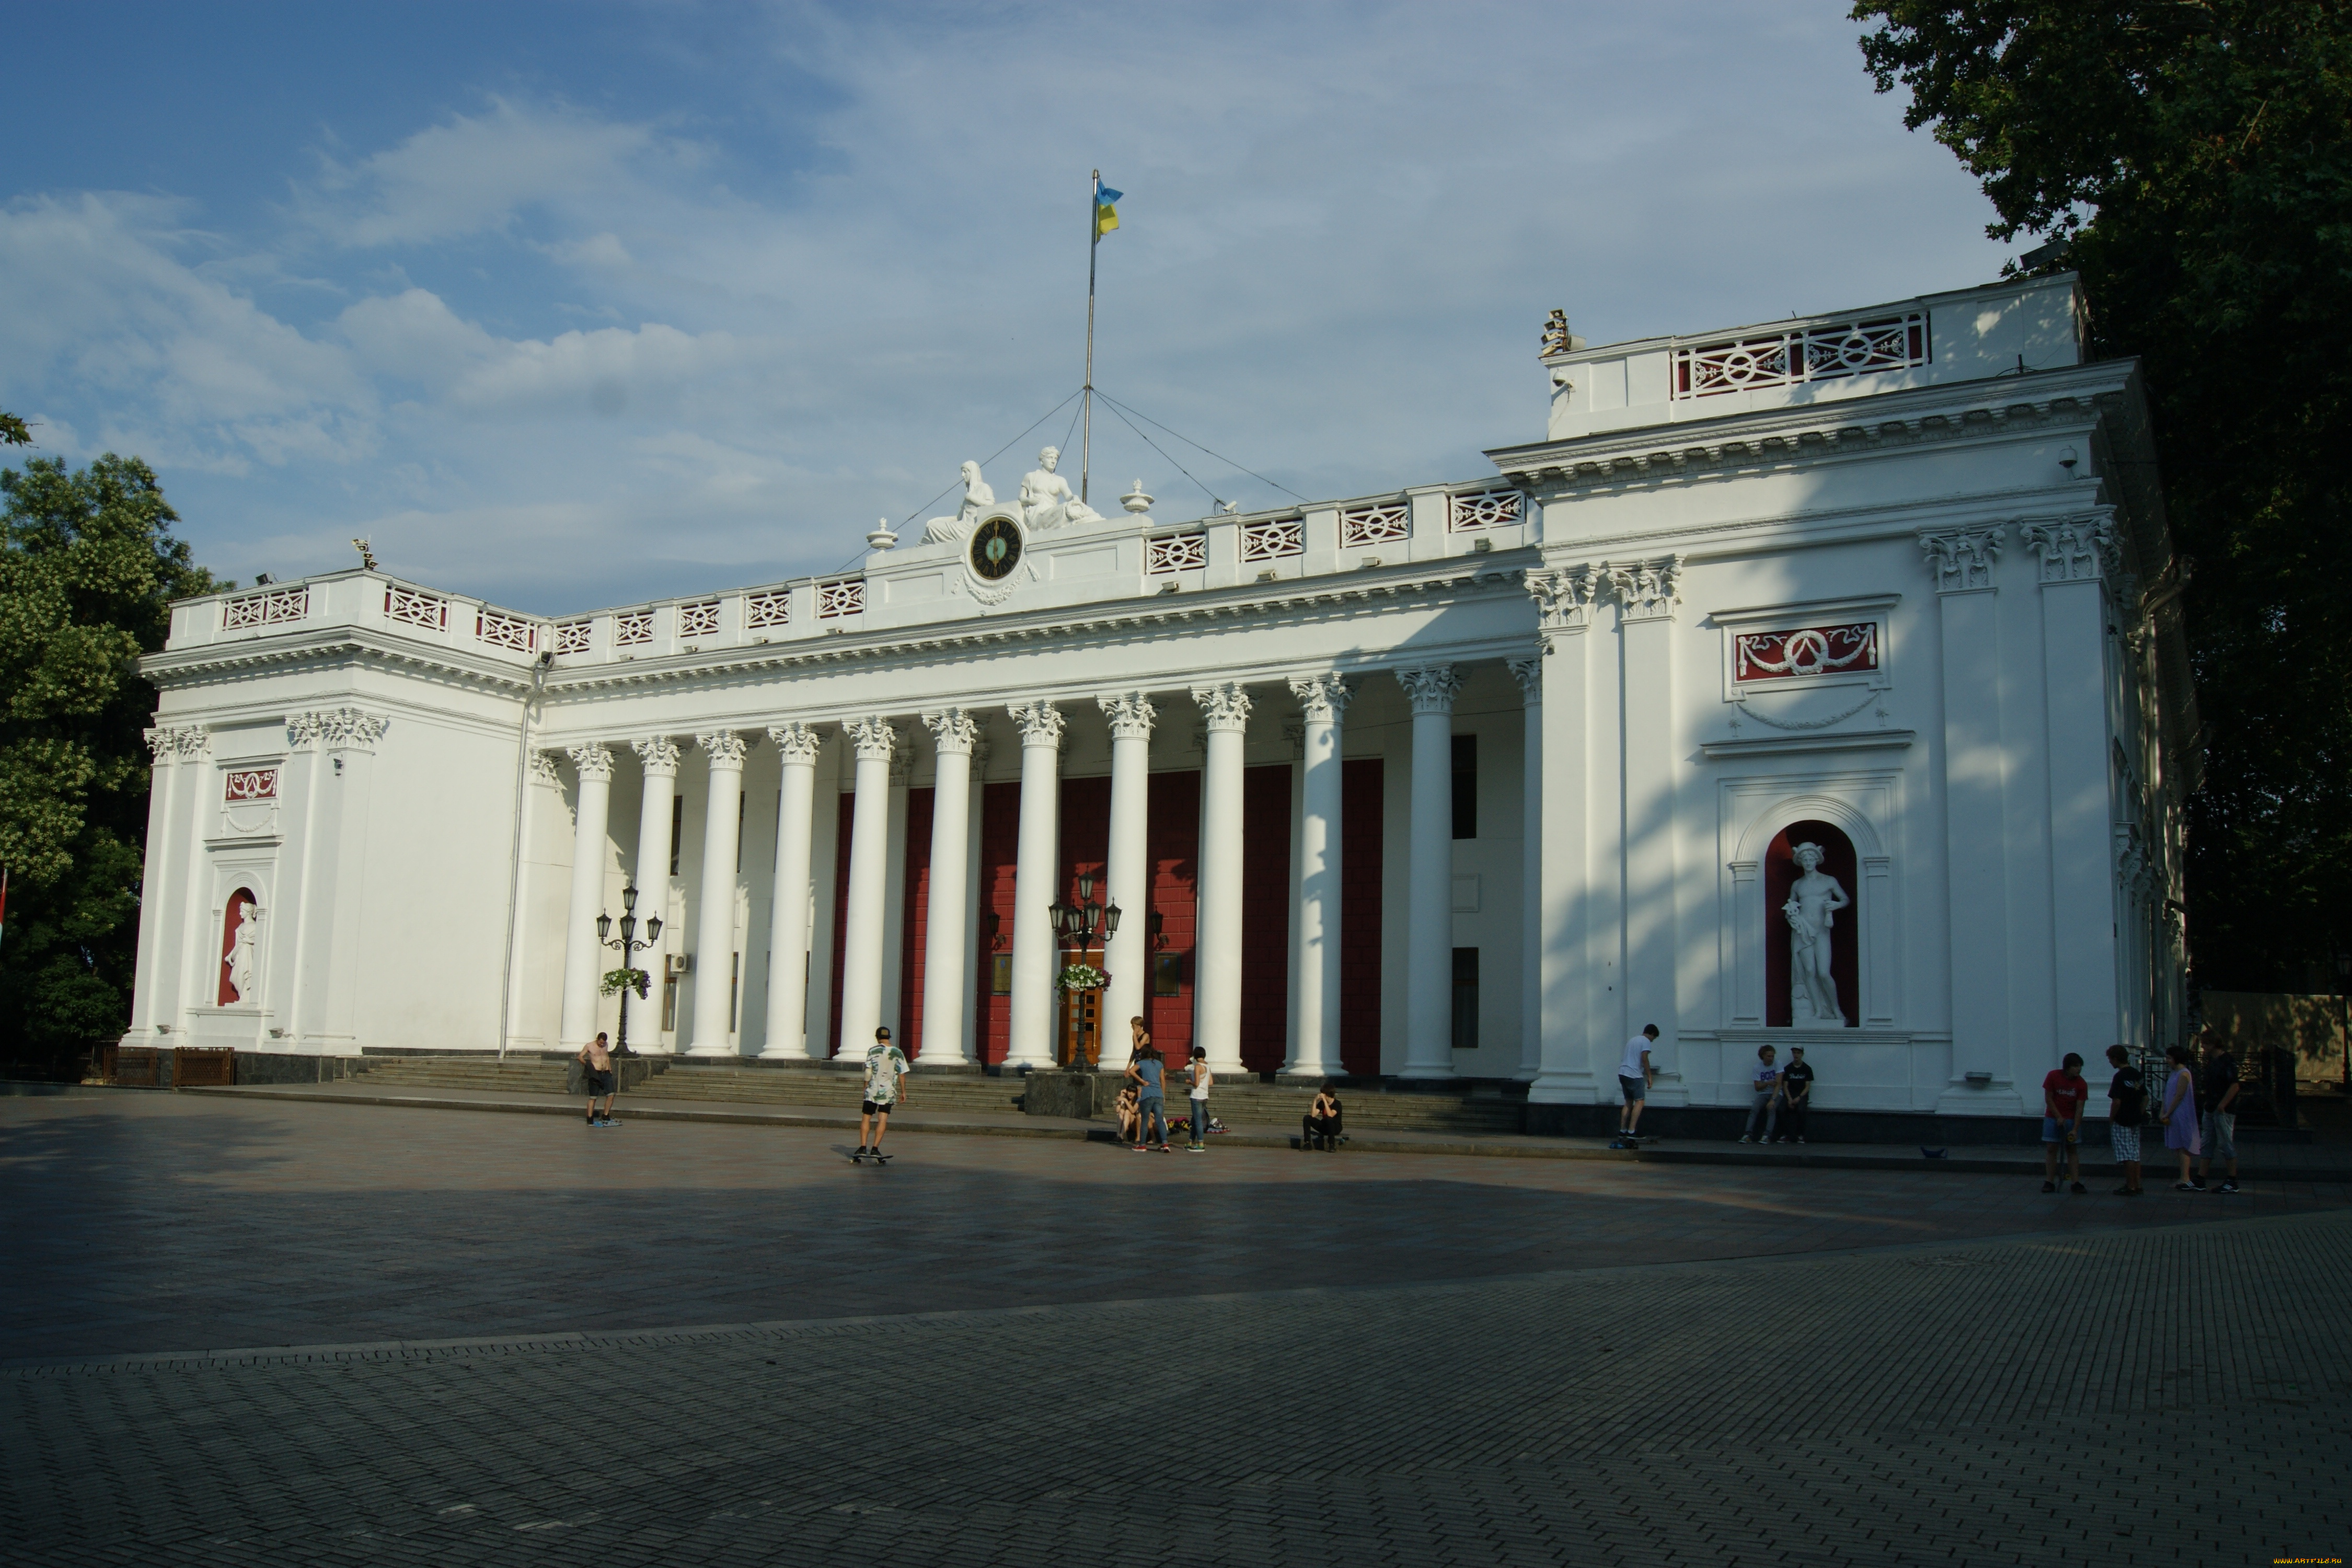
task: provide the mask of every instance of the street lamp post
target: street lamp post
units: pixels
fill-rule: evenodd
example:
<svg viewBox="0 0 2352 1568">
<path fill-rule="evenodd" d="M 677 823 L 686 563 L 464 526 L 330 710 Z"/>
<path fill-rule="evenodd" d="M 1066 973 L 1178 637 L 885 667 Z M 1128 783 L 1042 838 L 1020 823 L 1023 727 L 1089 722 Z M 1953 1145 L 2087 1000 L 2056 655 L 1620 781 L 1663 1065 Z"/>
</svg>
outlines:
<svg viewBox="0 0 2352 1568">
<path fill-rule="evenodd" d="M 646 921 L 646 936 L 641 942 L 635 937 L 638 922 L 634 911 L 639 891 L 633 885 L 623 889 L 624 913 L 618 922 L 621 935 L 616 941 L 609 938 L 614 922 L 609 913 L 600 913 L 596 922 L 601 944 L 621 951 L 624 972 L 635 971 L 634 952 L 657 943 L 664 923 L 658 915 L 651 917 Z M 615 1055 L 627 1055 L 627 999 L 633 984 L 625 983 L 621 986 Z"/>
<path fill-rule="evenodd" d="M 1071 963 L 1086 963 L 1098 938 L 1105 942 L 1118 930 L 1122 911 L 1116 903 L 1105 905 L 1093 902 L 1095 878 L 1089 873 L 1078 876 L 1078 904 L 1058 901 L 1049 909 L 1049 915 L 1062 940 L 1066 969 Z M 1079 1010 L 1074 1015 L 1067 1066 L 1076 1069 L 1087 1064 L 1087 1030 L 1082 1004 L 1076 1004 Z"/>
</svg>

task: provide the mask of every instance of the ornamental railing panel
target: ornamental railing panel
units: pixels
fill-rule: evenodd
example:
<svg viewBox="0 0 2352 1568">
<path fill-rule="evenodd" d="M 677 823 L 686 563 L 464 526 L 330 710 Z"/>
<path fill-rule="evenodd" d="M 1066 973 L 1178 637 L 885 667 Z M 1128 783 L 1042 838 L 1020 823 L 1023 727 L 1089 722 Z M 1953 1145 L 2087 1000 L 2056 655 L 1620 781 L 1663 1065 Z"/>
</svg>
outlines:
<svg viewBox="0 0 2352 1568">
<path fill-rule="evenodd" d="M 1369 505 L 1344 510 L 1339 513 L 1341 548 L 1349 549 L 1405 540 L 1410 534 L 1409 506 L 1402 502 Z"/>
<path fill-rule="evenodd" d="M 482 643 L 520 652 L 529 653 L 537 650 L 538 625 L 522 618 L 483 610 L 477 616 L 477 640 Z"/>
<path fill-rule="evenodd" d="M 1146 542 L 1146 574 L 1165 574 L 1205 568 L 1207 540 L 1205 531 L 1154 537 Z"/>
<path fill-rule="evenodd" d="M 593 646 L 593 620 L 580 620 L 559 624 L 554 629 L 554 652 L 561 656 L 588 653 Z"/>
<path fill-rule="evenodd" d="M 614 618 L 614 645 L 615 648 L 648 645 L 654 640 L 655 612 L 647 610 L 618 613 Z"/>
<path fill-rule="evenodd" d="M 719 603 L 716 600 L 698 604 L 680 605 L 677 611 L 677 634 L 680 638 L 717 636 L 719 628 Z"/>
<path fill-rule="evenodd" d="M 308 588 L 301 586 L 268 592 L 222 602 L 222 630 L 234 630 L 299 622 L 308 616 Z"/>
<path fill-rule="evenodd" d="M 1292 518 L 1248 525 L 1243 529 L 1242 559 L 1244 563 L 1270 560 L 1302 554 L 1304 551 L 1303 519 Z"/>
<path fill-rule="evenodd" d="M 1867 373 L 1903 369 L 1930 363 L 1927 313 L 1918 312 L 1804 328 L 1675 350 L 1672 395 L 1678 400 L 1832 379 Z"/>
<path fill-rule="evenodd" d="M 231 803 L 275 799 L 278 795 L 278 770 L 275 768 L 260 768 L 228 772 L 225 776 L 225 799 Z"/>
<path fill-rule="evenodd" d="M 819 619 L 829 619 L 861 613 L 864 607 L 865 582 L 861 579 L 845 579 L 819 584 L 817 587 L 817 615 Z"/>
<path fill-rule="evenodd" d="M 1879 640 L 1874 621 L 1735 635 L 1733 677 L 1736 683 L 1759 683 L 1853 671 L 1875 671 L 1879 667 Z"/>
<path fill-rule="evenodd" d="M 388 619 L 431 629 L 446 630 L 448 600 L 389 584 L 385 591 L 384 612 Z"/>
<path fill-rule="evenodd" d="M 784 626 L 790 623 L 790 590 L 775 590 L 746 595 L 746 626 L 754 629 Z"/>
<path fill-rule="evenodd" d="M 1517 490 L 1494 490 L 1465 494 L 1456 494 L 1449 496 L 1449 529 L 1454 532 L 1471 531 L 1519 523 L 1523 519 L 1523 495 Z"/>
</svg>

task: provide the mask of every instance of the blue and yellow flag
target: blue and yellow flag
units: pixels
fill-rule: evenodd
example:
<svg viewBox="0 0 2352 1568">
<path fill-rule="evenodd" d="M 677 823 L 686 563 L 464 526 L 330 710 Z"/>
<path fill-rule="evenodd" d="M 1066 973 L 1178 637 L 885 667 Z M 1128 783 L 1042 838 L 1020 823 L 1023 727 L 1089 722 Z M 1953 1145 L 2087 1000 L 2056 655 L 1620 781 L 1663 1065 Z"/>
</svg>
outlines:
<svg viewBox="0 0 2352 1568">
<path fill-rule="evenodd" d="M 1095 198 L 1094 237 L 1098 239 L 1101 236 L 1120 226 L 1115 205 L 1122 196 L 1123 193 L 1101 184 L 1097 179 Z"/>
</svg>

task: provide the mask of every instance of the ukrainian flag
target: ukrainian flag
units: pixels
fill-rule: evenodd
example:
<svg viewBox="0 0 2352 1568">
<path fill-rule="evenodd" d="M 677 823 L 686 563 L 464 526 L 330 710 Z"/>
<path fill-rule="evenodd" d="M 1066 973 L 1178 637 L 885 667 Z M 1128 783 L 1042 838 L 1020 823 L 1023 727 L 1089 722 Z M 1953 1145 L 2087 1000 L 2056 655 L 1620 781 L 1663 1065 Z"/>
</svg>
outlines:
<svg viewBox="0 0 2352 1568">
<path fill-rule="evenodd" d="M 1095 198 L 1095 222 L 1094 234 L 1097 240 L 1104 234 L 1120 227 L 1115 205 L 1122 196 L 1123 193 L 1101 184 L 1097 178 Z"/>
</svg>

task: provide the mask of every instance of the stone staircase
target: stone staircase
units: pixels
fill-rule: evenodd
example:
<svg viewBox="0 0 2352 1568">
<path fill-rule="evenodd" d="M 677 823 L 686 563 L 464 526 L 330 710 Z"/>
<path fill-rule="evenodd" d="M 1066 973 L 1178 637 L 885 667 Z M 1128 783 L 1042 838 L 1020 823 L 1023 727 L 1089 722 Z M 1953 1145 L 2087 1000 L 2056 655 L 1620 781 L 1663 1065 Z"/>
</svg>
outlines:
<svg viewBox="0 0 2352 1568">
<path fill-rule="evenodd" d="M 624 1090 L 625 1097 L 640 1100 L 811 1106 L 854 1111 L 862 1099 L 862 1073 L 839 1068 L 770 1068 L 637 1057 L 624 1063 L 628 1076 L 647 1075 Z M 1522 1128 L 1523 1100 L 1486 1089 L 1457 1093 L 1391 1092 L 1368 1087 L 1342 1090 L 1349 1131 L 1412 1131 L 1477 1135 L 1517 1134 Z M 456 1089 L 561 1095 L 566 1091 L 567 1064 L 562 1058 L 463 1057 L 395 1058 L 365 1058 L 356 1079 L 375 1087 Z M 1018 1077 L 917 1071 L 909 1082 L 910 1110 L 1015 1115 L 1022 1110 L 1023 1082 Z M 1314 1097 L 1312 1089 L 1229 1079 L 1213 1092 L 1213 1113 L 1232 1127 L 1297 1129 Z M 1179 1084 L 1168 1095 L 1171 1113 L 1183 1115 L 1183 1093 Z"/>
</svg>

